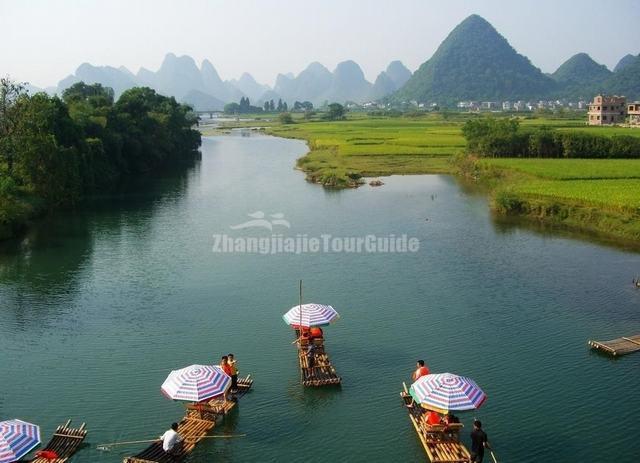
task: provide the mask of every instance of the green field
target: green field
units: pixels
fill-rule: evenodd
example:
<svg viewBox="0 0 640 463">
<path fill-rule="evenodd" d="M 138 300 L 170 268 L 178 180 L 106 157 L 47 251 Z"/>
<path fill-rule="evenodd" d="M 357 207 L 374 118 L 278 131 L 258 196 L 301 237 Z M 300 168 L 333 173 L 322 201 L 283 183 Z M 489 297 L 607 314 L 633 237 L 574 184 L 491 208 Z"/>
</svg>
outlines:
<svg viewBox="0 0 640 463">
<path fill-rule="evenodd" d="M 449 162 L 452 156 L 464 150 L 465 142 L 460 130 L 461 124 L 457 122 L 449 122 L 439 117 L 399 118 L 371 118 L 359 116 L 346 121 L 328 122 L 312 122 L 268 127 L 267 132 L 278 136 L 307 139 L 311 152 L 300 160 L 299 165 L 307 174 L 311 180 L 330 186 L 356 186 L 358 176 L 373 176 L 397 174 L 408 174 L 453 172 L 454 166 Z"/>
<path fill-rule="evenodd" d="M 640 179 L 640 161 L 625 159 L 562 159 L 514 158 L 484 159 L 483 161 L 486 165 L 515 171 L 546 179 L 565 180 L 610 179 Z"/>
</svg>

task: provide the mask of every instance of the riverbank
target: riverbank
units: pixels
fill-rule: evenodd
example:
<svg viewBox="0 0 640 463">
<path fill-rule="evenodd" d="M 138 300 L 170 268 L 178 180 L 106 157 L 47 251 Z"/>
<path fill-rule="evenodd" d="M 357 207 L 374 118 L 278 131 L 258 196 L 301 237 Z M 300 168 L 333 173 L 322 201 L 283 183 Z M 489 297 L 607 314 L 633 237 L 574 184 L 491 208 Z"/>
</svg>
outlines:
<svg viewBox="0 0 640 463">
<path fill-rule="evenodd" d="M 620 239 L 636 244 L 640 243 L 640 159 L 542 159 L 536 158 L 478 159 L 463 155 L 466 144 L 461 132 L 463 117 L 445 118 L 435 114 L 421 117 L 369 118 L 359 115 L 354 119 L 336 122 L 316 122 L 285 125 L 274 124 L 265 128 L 266 133 L 287 138 L 300 138 L 307 141 L 311 151 L 297 161 L 297 167 L 306 173 L 308 180 L 331 188 L 353 188 L 362 184 L 362 177 L 383 176 L 398 174 L 449 174 L 466 177 L 481 185 L 491 199 L 491 206 L 495 213 L 507 216 L 517 216 L 609 239 Z M 553 120 L 540 118 L 522 120 L 524 127 L 548 126 L 561 130 L 570 130 L 615 136 L 620 134 L 621 128 L 585 127 L 582 120 Z M 640 136 L 639 131 L 624 131 L 626 135 Z"/>
<path fill-rule="evenodd" d="M 622 240 L 636 248 L 640 243 L 640 160 L 535 159 L 482 159 L 471 157 L 459 157 L 456 163 L 459 175 L 471 179 L 490 194 L 492 208 L 496 213 L 507 216 L 516 216 L 597 236 L 606 240 Z"/>
</svg>

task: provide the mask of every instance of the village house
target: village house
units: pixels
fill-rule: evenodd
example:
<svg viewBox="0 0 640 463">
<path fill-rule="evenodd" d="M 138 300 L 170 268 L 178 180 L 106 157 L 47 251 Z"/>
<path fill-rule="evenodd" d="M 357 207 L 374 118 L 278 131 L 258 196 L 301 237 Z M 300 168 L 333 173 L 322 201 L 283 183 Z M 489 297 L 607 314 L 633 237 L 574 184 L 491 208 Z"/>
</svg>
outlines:
<svg viewBox="0 0 640 463">
<path fill-rule="evenodd" d="M 627 107 L 628 121 L 630 125 L 640 125 L 640 101 L 636 101 L 632 103 L 629 103 Z"/>
<path fill-rule="evenodd" d="M 625 122 L 626 110 L 626 99 L 622 96 L 613 96 L 597 95 L 589 105 L 588 116 L 588 125 L 607 125 L 620 124 Z"/>
</svg>

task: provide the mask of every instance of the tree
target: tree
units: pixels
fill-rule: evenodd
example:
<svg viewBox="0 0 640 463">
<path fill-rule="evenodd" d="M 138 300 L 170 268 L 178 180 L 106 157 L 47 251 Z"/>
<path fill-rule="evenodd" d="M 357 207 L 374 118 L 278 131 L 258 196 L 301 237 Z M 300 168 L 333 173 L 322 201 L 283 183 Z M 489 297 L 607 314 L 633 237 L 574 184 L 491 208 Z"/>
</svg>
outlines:
<svg viewBox="0 0 640 463">
<path fill-rule="evenodd" d="M 263 108 L 265 112 L 269 112 L 270 110 L 270 108 L 269 101 L 265 101 L 263 105 Z"/>
<path fill-rule="evenodd" d="M 274 110 L 275 112 L 275 106 L 274 101 L 272 98 L 270 101 L 270 108 L 269 110 L 273 112 Z"/>
<path fill-rule="evenodd" d="M 229 103 L 225 105 L 223 111 L 227 114 L 238 114 L 240 111 L 240 106 L 238 103 L 232 102 L 234 103 Z"/>
<path fill-rule="evenodd" d="M 332 103 L 328 105 L 328 111 L 326 115 L 326 119 L 331 120 L 343 120 L 345 117 L 345 108 L 341 104 L 337 103 Z"/>
<path fill-rule="evenodd" d="M 24 84 L 15 82 L 6 77 L 0 78 L 0 160 L 5 161 L 8 174 L 12 173 L 15 156 L 15 141 L 13 137 L 18 121 L 18 114 L 16 110 L 16 103 L 21 96 L 25 94 L 25 88 Z"/>
<path fill-rule="evenodd" d="M 284 101 L 282 107 L 282 111 L 287 112 L 288 110 L 288 105 L 286 101 Z"/>
<path fill-rule="evenodd" d="M 278 101 L 277 110 L 278 112 L 282 112 L 283 110 L 283 106 L 282 99 L 279 99 Z"/>
<path fill-rule="evenodd" d="M 82 190 L 82 183 L 80 177 L 80 151 L 82 147 L 82 131 L 69 115 L 67 106 L 57 97 L 51 97 L 42 92 L 31 97 L 19 99 L 16 106 L 19 116 L 19 121 L 15 135 L 17 157 L 15 161 L 15 177 L 18 183 L 53 205 L 77 200 Z"/>
</svg>

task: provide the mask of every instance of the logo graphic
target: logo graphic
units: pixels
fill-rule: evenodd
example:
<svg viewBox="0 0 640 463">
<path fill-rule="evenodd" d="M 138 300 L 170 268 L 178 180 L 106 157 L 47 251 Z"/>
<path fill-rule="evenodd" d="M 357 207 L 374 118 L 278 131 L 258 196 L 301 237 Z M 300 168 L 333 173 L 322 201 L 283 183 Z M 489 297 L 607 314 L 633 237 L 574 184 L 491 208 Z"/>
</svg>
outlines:
<svg viewBox="0 0 640 463">
<path fill-rule="evenodd" d="M 263 232 L 255 236 L 243 235 L 241 231 L 238 237 L 224 233 L 216 233 L 212 235 L 214 240 L 212 251 L 218 253 L 262 254 L 266 255 L 281 254 L 333 253 L 414 253 L 419 251 L 421 241 L 416 237 L 411 237 L 406 234 L 397 235 L 392 233 L 388 235 L 337 236 L 327 233 L 317 235 L 304 233 L 291 234 L 291 224 L 282 213 L 267 214 L 261 210 L 247 214 L 250 220 L 228 227 L 233 230 L 265 229 L 269 232 Z M 281 232 L 282 227 L 290 231 Z"/>
<path fill-rule="evenodd" d="M 284 219 L 284 214 L 280 213 L 270 214 L 271 221 L 265 218 L 265 213 L 261 211 L 256 211 L 247 215 L 253 219 L 237 225 L 230 226 L 231 230 L 236 230 L 252 228 L 264 228 L 272 232 L 274 226 L 279 225 L 290 229 L 291 225 L 290 222 Z"/>
</svg>

